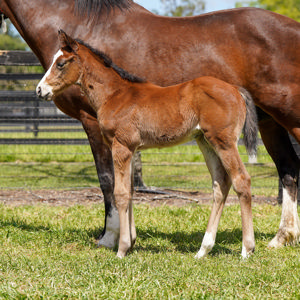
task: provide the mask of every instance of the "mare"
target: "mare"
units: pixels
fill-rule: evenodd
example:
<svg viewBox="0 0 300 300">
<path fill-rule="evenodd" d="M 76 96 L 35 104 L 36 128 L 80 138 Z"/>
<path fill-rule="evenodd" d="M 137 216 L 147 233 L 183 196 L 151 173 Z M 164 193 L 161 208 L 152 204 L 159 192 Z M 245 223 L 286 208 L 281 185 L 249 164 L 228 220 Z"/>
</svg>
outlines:
<svg viewBox="0 0 300 300">
<path fill-rule="evenodd" d="M 38 58 L 46 70 L 50 67 L 53 56 L 58 50 L 57 32 L 61 27 L 72 36 L 78 37 L 97 49 L 101 49 L 110 56 L 117 65 L 160 86 L 166 86 L 184 82 L 203 75 L 209 75 L 247 89 L 258 108 L 259 127 L 262 139 L 277 168 L 283 187 L 283 199 L 281 220 L 278 232 L 268 246 L 277 247 L 298 242 L 300 235 L 300 224 L 297 212 L 297 192 L 299 169 L 299 160 L 289 139 L 288 131 L 300 142 L 300 57 L 298 49 L 300 48 L 300 24 L 292 19 L 265 10 L 254 8 L 244 8 L 215 12 L 193 17 L 175 18 L 157 16 L 130 0 L 4 0 L 0 0 L 0 9 L 11 21 Z M 53 101 L 65 113 L 81 121 L 89 140 L 94 157 L 101 188 L 104 196 L 106 214 L 104 230 L 99 239 L 99 244 L 109 246 L 115 239 L 114 229 L 111 225 L 111 219 L 116 209 L 113 195 L 114 181 L 111 151 L 104 142 L 98 124 L 96 116 L 86 97 L 82 97 L 78 88 L 71 87 Z"/>
<path fill-rule="evenodd" d="M 71 85 L 78 84 L 86 96 L 97 117 L 102 134 L 112 152 L 114 168 L 115 182 L 114 196 L 119 217 L 115 222 L 120 224 L 119 239 L 119 246 L 117 256 L 121 258 L 133 247 L 136 239 L 136 233 L 132 213 L 132 194 L 133 190 L 132 173 L 132 157 L 137 150 L 156 147 L 160 148 L 174 145 L 195 139 L 204 156 L 214 184 L 214 197 L 218 199 L 218 203 L 224 202 L 232 185 L 240 200 L 242 220 L 243 244 L 242 256 L 246 257 L 254 251 L 255 244 L 252 220 L 250 178 L 242 162 L 238 152 L 237 144 L 239 136 L 244 125 L 251 131 L 252 124 L 256 125 L 256 110 L 251 98 L 242 95 L 237 88 L 216 78 L 207 76 L 198 78 L 187 82 L 167 87 L 160 87 L 128 73 L 113 63 L 111 59 L 102 52 L 96 51 L 89 46 L 66 35 L 63 31 L 59 31 L 60 49 L 54 57 L 52 65 L 38 85 L 36 90 L 39 97 L 46 100 L 51 100 Z M 221 214 L 220 207 L 214 207 L 201 247 L 196 257 L 200 258 L 206 255 L 213 247 Z M 245 109 L 247 102 L 249 109 Z"/>
</svg>

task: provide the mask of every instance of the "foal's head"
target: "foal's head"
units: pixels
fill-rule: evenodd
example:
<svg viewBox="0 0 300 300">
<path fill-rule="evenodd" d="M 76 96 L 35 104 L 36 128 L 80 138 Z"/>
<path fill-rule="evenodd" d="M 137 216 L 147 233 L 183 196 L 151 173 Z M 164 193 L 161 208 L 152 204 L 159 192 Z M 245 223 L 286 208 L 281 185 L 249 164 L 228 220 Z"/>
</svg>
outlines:
<svg viewBox="0 0 300 300">
<path fill-rule="evenodd" d="M 60 49 L 54 56 L 52 64 L 36 88 L 36 92 L 39 97 L 45 100 L 51 100 L 70 86 L 74 84 L 78 84 L 82 73 L 82 63 L 79 55 L 78 54 L 80 48 L 80 44 L 75 40 L 71 38 L 64 32 L 60 29 L 59 34 Z"/>
<path fill-rule="evenodd" d="M 83 65 L 88 66 L 90 72 L 96 73 L 107 80 L 112 78 L 110 74 L 114 74 L 114 79 L 123 80 L 126 82 L 141 83 L 145 82 L 145 80 L 127 72 L 125 70 L 114 64 L 110 57 L 101 51 L 96 50 L 82 41 L 73 39 L 67 35 L 64 31 L 60 30 L 59 33 L 60 49 L 53 58 L 53 63 L 38 85 L 36 91 L 39 97 L 46 100 L 50 100 L 62 92 L 68 87 L 74 84 L 80 84 L 84 70 Z M 93 64 L 91 59 L 96 59 L 97 63 Z"/>
</svg>

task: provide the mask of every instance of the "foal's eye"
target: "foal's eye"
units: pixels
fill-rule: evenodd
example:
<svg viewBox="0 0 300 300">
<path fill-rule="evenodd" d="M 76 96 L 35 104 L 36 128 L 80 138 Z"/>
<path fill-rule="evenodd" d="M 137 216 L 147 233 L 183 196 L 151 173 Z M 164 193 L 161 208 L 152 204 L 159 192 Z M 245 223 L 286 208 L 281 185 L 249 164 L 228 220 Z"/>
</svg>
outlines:
<svg viewBox="0 0 300 300">
<path fill-rule="evenodd" d="M 57 67 L 58 69 L 62 69 L 66 64 L 66 62 L 64 61 L 59 61 L 61 62 L 57 62 Z"/>
</svg>

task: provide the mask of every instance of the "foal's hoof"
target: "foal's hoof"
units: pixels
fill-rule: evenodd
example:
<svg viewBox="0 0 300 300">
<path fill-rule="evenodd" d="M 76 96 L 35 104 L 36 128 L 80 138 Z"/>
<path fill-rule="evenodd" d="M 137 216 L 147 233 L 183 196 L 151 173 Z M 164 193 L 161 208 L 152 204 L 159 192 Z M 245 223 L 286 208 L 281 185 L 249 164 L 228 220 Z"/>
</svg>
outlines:
<svg viewBox="0 0 300 300">
<path fill-rule="evenodd" d="M 205 257 L 206 257 L 209 252 L 210 251 L 206 251 L 202 249 L 200 249 L 196 255 L 193 257 L 196 259 L 201 259 Z"/>
<path fill-rule="evenodd" d="M 251 241 L 246 241 L 246 243 L 245 245 L 243 241 L 242 250 L 242 251 L 241 255 L 243 259 L 247 259 L 254 253 L 255 249 L 255 242 Z"/>
<path fill-rule="evenodd" d="M 118 258 L 123 259 L 126 255 L 126 253 L 118 251 L 117 256 Z"/>
<path fill-rule="evenodd" d="M 254 249 L 248 250 L 248 252 L 244 246 L 242 249 L 242 254 L 241 252 L 242 259 L 246 259 L 245 260 L 249 258 L 254 252 Z"/>
</svg>

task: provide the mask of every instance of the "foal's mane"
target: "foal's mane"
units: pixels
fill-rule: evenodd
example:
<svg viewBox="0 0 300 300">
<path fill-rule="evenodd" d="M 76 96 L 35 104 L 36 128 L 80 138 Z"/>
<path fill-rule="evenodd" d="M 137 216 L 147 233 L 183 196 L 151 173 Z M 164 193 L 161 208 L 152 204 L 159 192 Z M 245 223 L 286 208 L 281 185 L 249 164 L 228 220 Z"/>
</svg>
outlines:
<svg viewBox="0 0 300 300">
<path fill-rule="evenodd" d="M 100 15 L 104 8 L 106 8 L 108 13 L 109 12 L 114 9 L 117 8 L 121 10 L 125 9 L 129 9 L 132 3 L 132 0 L 75 0 L 75 11 L 81 16 L 85 16 L 94 18 Z"/>
<path fill-rule="evenodd" d="M 77 42 L 82 45 L 86 47 L 91 51 L 98 57 L 101 59 L 106 67 L 111 68 L 118 73 L 121 78 L 130 82 L 139 83 L 147 82 L 145 80 L 133 74 L 131 74 L 125 70 L 113 63 L 112 59 L 106 54 L 104 52 L 95 49 L 88 44 L 79 39 L 76 39 Z"/>
</svg>

